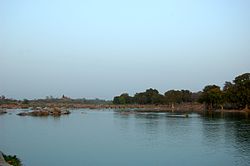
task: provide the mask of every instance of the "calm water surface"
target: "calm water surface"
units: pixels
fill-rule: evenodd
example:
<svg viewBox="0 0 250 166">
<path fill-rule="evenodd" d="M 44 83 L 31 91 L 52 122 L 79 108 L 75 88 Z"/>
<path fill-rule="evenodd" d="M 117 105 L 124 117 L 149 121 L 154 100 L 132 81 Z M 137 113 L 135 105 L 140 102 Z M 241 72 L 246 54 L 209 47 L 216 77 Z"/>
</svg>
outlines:
<svg viewBox="0 0 250 166">
<path fill-rule="evenodd" d="M 22 159 L 25 166 L 102 166 L 106 165 L 111 166 L 167 166 L 191 166 L 195 165 L 210 166 L 250 166 L 250 121 L 242 119 L 230 119 L 220 118 L 214 119 L 201 117 L 197 114 L 193 114 L 188 118 L 169 117 L 164 113 L 159 114 L 155 113 L 136 113 L 126 114 L 113 111 L 104 111 L 81 109 L 83 110 L 74 110 L 71 115 L 58 118 L 49 117 L 45 118 L 39 117 L 20 117 L 15 114 L 20 110 L 11 110 L 12 114 L 0 115 L 0 150 L 8 154 L 15 154 Z"/>
</svg>

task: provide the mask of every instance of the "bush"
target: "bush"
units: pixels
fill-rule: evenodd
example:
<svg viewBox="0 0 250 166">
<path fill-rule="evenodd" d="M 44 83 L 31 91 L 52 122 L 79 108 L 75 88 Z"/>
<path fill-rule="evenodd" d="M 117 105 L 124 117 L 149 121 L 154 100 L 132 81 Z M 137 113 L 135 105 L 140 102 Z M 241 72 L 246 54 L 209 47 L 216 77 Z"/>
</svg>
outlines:
<svg viewBox="0 0 250 166">
<path fill-rule="evenodd" d="M 14 166 L 22 166 L 22 164 L 20 160 L 20 159 L 17 158 L 16 155 L 12 156 L 11 155 L 7 155 L 3 154 L 3 156 L 6 162 Z"/>
</svg>

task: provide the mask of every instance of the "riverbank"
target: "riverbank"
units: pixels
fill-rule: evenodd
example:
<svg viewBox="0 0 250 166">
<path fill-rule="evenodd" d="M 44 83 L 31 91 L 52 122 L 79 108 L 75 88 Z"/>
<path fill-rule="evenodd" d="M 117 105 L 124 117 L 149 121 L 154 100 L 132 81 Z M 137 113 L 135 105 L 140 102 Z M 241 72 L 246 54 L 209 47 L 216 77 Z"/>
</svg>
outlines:
<svg viewBox="0 0 250 166">
<path fill-rule="evenodd" d="M 170 105 L 150 105 L 128 104 L 124 105 L 106 104 L 92 104 L 70 103 L 65 102 L 57 103 L 45 103 L 47 102 L 40 103 L 32 102 L 28 104 L 17 103 L 7 104 L 1 104 L 0 107 L 0 111 L 1 109 L 4 114 L 6 112 L 5 109 L 22 109 L 41 110 L 50 110 L 46 112 L 51 112 L 51 110 L 55 110 L 76 109 L 106 109 L 123 110 L 127 109 L 140 112 L 166 112 L 193 113 L 191 112 L 200 113 L 209 112 L 211 111 L 205 111 L 205 106 L 204 104 L 196 103 L 185 103 Z M 214 110 L 211 112 L 217 113 L 249 113 L 250 115 L 250 110 L 242 109 L 244 110 L 229 110 L 223 109 L 225 110 Z"/>
<path fill-rule="evenodd" d="M 197 103 L 186 103 L 171 105 L 150 105 L 130 104 L 121 105 L 109 104 L 91 104 L 71 103 L 63 103 L 65 102 L 59 103 L 39 103 L 31 102 L 33 103 L 25 104 L 19 103 L 5 104 L 1 104 L 0 107 L 2 109 L 24 109 L 29 108 L 35 110 L 42 108 L 58 108 L 77 109 L 85 108 L 92 109 L 135 109 L 142 110 L 147 111 L 145 110 L 158 111 L 167 111 L 165 112 L 172 111 L 179 111 L 198 112 L 202 112 L 205 108 L 203 104 Z"/>
</svg>

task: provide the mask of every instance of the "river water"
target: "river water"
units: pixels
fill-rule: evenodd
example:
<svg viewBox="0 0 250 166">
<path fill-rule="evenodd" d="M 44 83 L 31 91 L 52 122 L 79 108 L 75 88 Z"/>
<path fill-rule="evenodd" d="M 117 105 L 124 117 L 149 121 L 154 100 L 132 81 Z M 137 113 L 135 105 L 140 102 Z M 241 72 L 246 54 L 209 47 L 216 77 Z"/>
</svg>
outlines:
<svg viewBox="0 0 250 166">
<path fill-rule="evenodd" d="M 170 113 L 123 113 L 112 110 L 95 110 L 81 109 L 72 111 L 72 114 L 59 117 L 22 117 L 15 115 L 21 110 L 12 110 L 8 113 L 0 116 L 0 150 L 7 154 L 17 155 L 22 161 L 25 166 L 112 166 L 192 166 L 196 165 L 209 166 L 250 166 L 250 121 L 245 119 L 217 118 L 210 118 L 202 117 L 197 114 L 191 114 L 188 118 L 178 117 L 169 117 Z"/>
</svg>

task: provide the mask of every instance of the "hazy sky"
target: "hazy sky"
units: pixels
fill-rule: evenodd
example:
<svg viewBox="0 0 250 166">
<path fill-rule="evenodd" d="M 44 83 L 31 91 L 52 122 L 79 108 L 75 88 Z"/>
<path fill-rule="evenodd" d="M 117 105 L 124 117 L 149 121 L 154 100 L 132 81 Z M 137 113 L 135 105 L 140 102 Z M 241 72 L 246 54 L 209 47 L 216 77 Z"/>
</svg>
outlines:
<svg viewBox="0 0 250 166">
<path fill-rule="evenodd" d="M 123 92 L 127 92 L 132 95 L 151 87 L 156 88 L 162 93 L 170 89 L 189 89 L 193 91 L 198 91 L 208 84 L 216 84 L 222 87 L 225 80 L 230 81 L 236 76 L 250 71 L 250 0 L 116 0 L 0 0 L 0 94 L 12 98 L 43 98 L 49 95 L 57 97 L 63 94 L 75 98 L 82 97 L 112 99 L 114 95 L 118 95 Z"/>
</svg>

